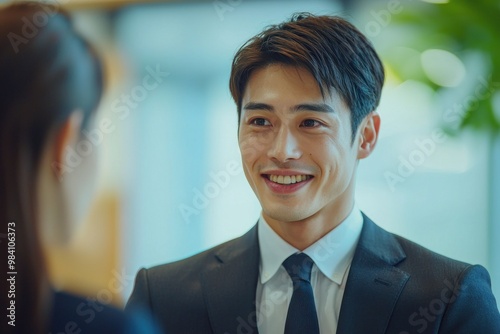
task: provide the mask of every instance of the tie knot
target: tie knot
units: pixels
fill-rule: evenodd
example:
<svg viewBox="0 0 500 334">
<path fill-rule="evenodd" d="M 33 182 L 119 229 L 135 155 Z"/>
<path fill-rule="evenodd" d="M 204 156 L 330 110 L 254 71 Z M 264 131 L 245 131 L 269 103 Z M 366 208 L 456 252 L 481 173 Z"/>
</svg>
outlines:
<svg viewBox="0 0 500 334">
<path fill-rule="evenodd" d="M 287 258 L 283 263 L 284 267 L 293 281 L 300 280 L 310 282 L 310 278 L 313 264 L 314 263 L 310 257 L 303 253 L 298 254 L 294 254 Z"/>
</svg>

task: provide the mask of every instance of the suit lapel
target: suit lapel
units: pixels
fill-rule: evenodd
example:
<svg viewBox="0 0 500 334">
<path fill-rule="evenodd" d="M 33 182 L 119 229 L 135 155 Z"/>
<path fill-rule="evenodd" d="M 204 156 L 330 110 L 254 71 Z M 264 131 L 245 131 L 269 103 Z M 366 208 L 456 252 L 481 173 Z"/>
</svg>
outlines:
<svg viewBox="0 0 500 334">
<path fill-rule="evenodd" d="M 221 264 L 203 273 L 201 280 L 203 292 L 212 328 L 214 333 L 257 333 L 255 298 L 259 268 L 259 249 L 257 235 L 257 227 L 255 226 L 246 234 L 223 247 L 214 255 Z"/>
<path fill-rule="evenodd" d="M 364 223 L 360 238 L 351 266 L 342 302 L 339 318 L 337 333 L 342 334 L 364 333 L 379 334 L 385 333 L 395 305 L 403 288 L 408 280 L 410 275 L 394 266 L 404 260 L 406 255 L 393 235 L 385 231 L 373 223 L 370 219 L 363 215 Z"/>
</svg>

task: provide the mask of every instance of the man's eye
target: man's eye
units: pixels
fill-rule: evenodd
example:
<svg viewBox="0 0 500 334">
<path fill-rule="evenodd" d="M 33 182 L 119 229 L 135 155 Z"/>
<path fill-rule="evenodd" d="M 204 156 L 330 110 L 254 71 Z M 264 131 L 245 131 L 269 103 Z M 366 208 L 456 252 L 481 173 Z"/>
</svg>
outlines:
<svg viewBox="0 0 500 334">
<path fill-rule="evenodd" d="M 266 126 L 270 125 L 270 122 L 267 120 L 263 118 L 256 118 L 252 120 L 251 120 L 250 124 L 260 126 Z"/>
<path fill-rule="evenodd" d="M 321 125 L 321 123 L 315 120 L 309 119 L 305 120 L 301 123 L 302 128 L 303 127 L 316 127 L 320 125 Z"/>
</svg>

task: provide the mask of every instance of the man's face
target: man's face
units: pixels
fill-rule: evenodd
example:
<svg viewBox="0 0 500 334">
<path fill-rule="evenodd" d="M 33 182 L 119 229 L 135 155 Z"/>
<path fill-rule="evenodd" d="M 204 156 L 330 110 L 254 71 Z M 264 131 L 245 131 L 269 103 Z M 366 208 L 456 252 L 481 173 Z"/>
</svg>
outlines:
<svg viewBox="0 0 500 334">
<path fill-rule="evenodd" d="M 318 85 L 311 74 L 306 69 L 278 64 L 273 64 L 254 71 L 250 77 L 243 95 L 239 135 L 239 143 L 245 175 L 259 200 L 263 209 L 264 218 L 281 222 L 301 221 L 312 217 L 345 214 L 345 210 L 350 210 L 353 204 L 355 171 L 359 154 L 359 133 L 352 144 L 350 110 L 333 90 L 323 98 Z"/>
</svg>

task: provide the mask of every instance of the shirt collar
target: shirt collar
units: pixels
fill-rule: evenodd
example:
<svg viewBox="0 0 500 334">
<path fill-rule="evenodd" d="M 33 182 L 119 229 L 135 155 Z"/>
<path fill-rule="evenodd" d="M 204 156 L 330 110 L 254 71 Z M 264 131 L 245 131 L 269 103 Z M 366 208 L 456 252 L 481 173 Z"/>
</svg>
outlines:
<svg viewBox="0 0 500 334">
<path fill-rule="evenodd" d="M 354 253 L 361 231 L 363 223 L 363 218 L 359 209 L 355 206 L 351 212 L 343 222 L 312 245 L 303 251 L 306 254 L 312 259 L 320 271 L 329 279 L 340 285 L 345 274 L 352 260 Z M 285 259 L 299 251 L 284 240 L 270 227 L 261 215 L 258 224 L 258 235 L 261 259 L 260 264 L 260 278 L 261 284 L 264 284 L 275 275 L 278 270 Z"/>
</svg>

